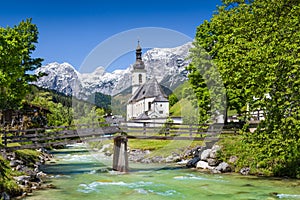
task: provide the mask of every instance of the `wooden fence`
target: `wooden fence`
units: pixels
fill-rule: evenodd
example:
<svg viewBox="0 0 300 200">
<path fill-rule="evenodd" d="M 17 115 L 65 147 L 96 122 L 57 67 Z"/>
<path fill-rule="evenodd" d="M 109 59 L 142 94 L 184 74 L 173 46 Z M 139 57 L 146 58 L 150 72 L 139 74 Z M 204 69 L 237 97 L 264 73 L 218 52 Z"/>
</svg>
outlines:
<svg viewBox="0 0 300 200">
<path fill-rule="evenodd" d="M 4 130 L 0 131 L 3 146 L 8 149 L 16 149 L 35 148 L 46 147 L 70 144 L 85 141 L 97 141 L 106 139 L 110 139 L 116 136 L 116 134 L 125 135 L 129 139 L 144 139 L 167 140 L 203 140 L 208 137 L 214 137 L 218 134 L 237 134 L 242 125 L 236 123 L 227 125 L 219 124 L 215 124 L 211 125 L 207 124 L 187 124 L 165 123 L 139 123 L 125 122 L 115 126 L 109 126 L 106 124 L 87 124 L 65 127 L 67 126 L 53 127 L 39 128 L 23 130 Z"/>
<path fill-rule="evenodd" d="M 28 148 L 30 149 L 35 148 L 56 146 L 69 144 L 96 139 L 111 137 L 120 131 L 119 127 L 106 126 L 102 126 L 91 124 L 93 125 L 64 126 L 56 127 L 34 128 L 35 129 L 20 130 L 2 130 L 0 134 L 2 134 L 2 143 L 6 149 L 16 150 L 17 149 L 24 149 Z"/>
</svg>

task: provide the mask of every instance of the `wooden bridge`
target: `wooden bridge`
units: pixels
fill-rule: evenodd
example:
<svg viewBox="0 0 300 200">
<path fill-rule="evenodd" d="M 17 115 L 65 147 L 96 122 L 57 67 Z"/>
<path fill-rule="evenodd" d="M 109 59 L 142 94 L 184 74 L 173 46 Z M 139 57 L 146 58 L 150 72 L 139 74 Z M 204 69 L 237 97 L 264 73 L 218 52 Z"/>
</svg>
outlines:
<svg viewBox="0 0 300 200">
<path fill-rule="evenodd" d="M 43 147 L 50 147 L 81 142 L 100 141 L 106 139 L 114 139 L 114 145 L 113 168 L 118 171 L 128 171 L 127 144 L 128 139 L 134 139 L 169 140 L 191 140 L 206 141 L 206 146 L 210 145 L 209 143 L 214 144 L 218 139 L 219 134 L 229 133 L 236 134 L 240 128 L 239 124 L 223 127 L 223 124 L 187 124 L 165 123 L 143 123 L 122 123 L 117 126 L 110 126 L 107 124 L 87 124 L 70 126 L 50 127 L 21 130 L 1 130 L 0 133 L 3 147 L 7 150 L 28 149 L 35 149 Z"/>
</svg>

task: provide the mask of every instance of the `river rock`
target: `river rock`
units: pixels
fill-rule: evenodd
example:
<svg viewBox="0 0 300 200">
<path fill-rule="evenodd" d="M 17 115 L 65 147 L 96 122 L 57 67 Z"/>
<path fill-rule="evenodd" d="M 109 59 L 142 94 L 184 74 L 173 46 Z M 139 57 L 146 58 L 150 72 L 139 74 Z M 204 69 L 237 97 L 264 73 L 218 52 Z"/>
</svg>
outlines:
<svg viewBox="0 0 300 200">
<path fill-rule="evenodd" d="M 216 166 L 221 162 L 219 160 L 212 158 L 208 158 L 207 161 L 209 166 Z"/>
<path fill-rule="evenodd" d="M 17 181 L 17 183 L 21 185 L 25 185 L 30 179 L 31 177 L 30 176 L 22 175 L 23 176 L 18 176 L 13 178 Z"/>
<path fill-rule="evenodd" d="M 23 165 L 17 165 L 16 168 L 17 171 L 24 171 L 22 170 L 26 167 Z"/>
<path fill-rule="evenodd" d="M 128 159 L 131 161 L 136 162 L 140 162 L 144 159 L 146 158 L 144 157 L 150 153 L 150 151 L 143 151 L 139 149 L 133 149 L 131 150 L 130 150 L 128 155 L 129 155 Z"/>
<path fill-rule="evenodd" d="M 195 156 L 199 156 L 199 153 L 203 147 L 201 146 L 197 146 L 192 149 L 192 154 Z"/>
<path fill-rule="evenodd" d="M 46 174 L 41 171 L 39 172 L 35 175 L 39 178 L 43 178 L 47 176 L 47 174 Z"/>
<path fill-rule="evenodd" d="M 4 158 L 11 161 L 12 160 L 14 160 L 16 156 L 15 157 L 15 152 L 11 152 L 9 153 L 5 153 L 7 154 L 3 155 L 3 159 Z"/>
<path fill-rule="evenodd" d="M 1 195 L 1 199 L 6 200 L 10 200 L 11 199 L 9 195 L 5 192 L 4 191 Z"/>
<path fill-rule="evenodd" d="M 143 159 L 139 162 L 147 164 L 152 163 L 152 160 L 150 158 L 147 158 Z"/>
<path fill-rule="evenodd" d="M 250 168 L 249 167 L 245 167 L 241 169 L 240 172 L 242 175 L 248 175 L 250 171 Z"/>
<path fill-rule="evenodd" d="M 193 155 L 193 154 L 192 150 L 186 150 L 184 154 L 184 156 L 185 158 Z"/>
<path fill-rule="evenodd" d="M 211 168 L 208 164 L 207 162 L 203 161 L 199 161 L 196 166 L 197 169 L 210 169 Z"/>
<path fill-rule="evenodd" d="M 237 156 L 230 156 L 229 161 L 229 163 L 234 163 L 232 164 L 236 163 L 236 162 L 238 158 Z"/>
<path fill-rule="evenodd" d="M 151 159 L 153 163 L 161 163 L 165 161 L 164 157 L 160 156 L 153 156 L 155 157 L 151 157 L 153 158 Z"/>
<path fill-rule="evenodd" d="M 214 145 L 211 150 L 209 155 L 209 159 L 210 158 L 216 159 L 217 157 L 218 150 L 219 152 L 221 148 L 219 145 Z"/>
<path fill-rule="evenodd" d="M 176 156 L 173 155 L 171 155 L 166 158 L 166 163 L 171 163 L 180 161 L 181 159 L 179 155 L 174 155 Z"/>
<path fill-rule="evenodd" d="M 22 161 L 18 160 L 11 160 L 10 162 L 10 166 L 13 167 L 18 167 L 16 166 L 21 165 L 24 163 Z"/>
<path fill-rule="evenodd" d="M 182 160 L 178 162 L 175 164 L 182 165 L 187 165 L 188 161 L 189 160 Z"/>
<path fill-rule="evenodd" d="M 197 167 L 196 166 L 198 161 L 200 161 L 200 157 L 194 157 L 193 159 L 188 161 L 186 165 L 186 167 L 191 168 Z"/>
<path fill-rule="evenodd" d="M 208 160 L 206 159 L 208 159 L 210 155 L 211 149 L 207 149 L 203 151 L 201 155 L 201 160 L 206 161 Z"/>
<path fill-rule="evenodd" d="M 150 150 L 145 150 L 144 153 L 146 155 L 150 154 L 151 153 Z"/>
<path fill-rule="evenodd" d="M 167 157 L 165 161 L 167 163 L 169 163 L 173 162 L 173 156 L 171 155 Z"/>
<path fill-rule="evenodd" d="M 215 169 L 221 172 L 225 172 L 223 173 L 227 172 L 231 172 L 232 169 L 231 168 L 229 164 L 225 162 L 223 162 L 219 164 Z"/>
<path fill-rule="evenodd" d="M 211 168 L 211 173 L 214 174 L 218 174 L 222 173 L 218 170 L 214 168 L 212 170 Z"/>
</svg>

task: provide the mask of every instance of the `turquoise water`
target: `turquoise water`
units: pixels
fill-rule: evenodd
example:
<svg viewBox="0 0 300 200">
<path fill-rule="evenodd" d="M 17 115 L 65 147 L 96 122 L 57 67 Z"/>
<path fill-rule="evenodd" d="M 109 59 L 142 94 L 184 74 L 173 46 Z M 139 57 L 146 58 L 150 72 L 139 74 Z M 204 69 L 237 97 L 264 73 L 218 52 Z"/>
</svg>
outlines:
<svg viewBox="0 0 300 200">
<path fill-rule="evenodd" d="M 55 185 L 56 189 L 43 190 L 34 192 L 33 196 L 26 197 L 27 200 L 88 200 L 111 199 L 134 200 L 147 199 L 151 200 L 178 199 L 211 199 L 215 200 L 224 199 L 300 199 L 300 180 L 278 179 L 269 179 L 246 176 L 217 174 L 217 175 L 203 173 L 189 169 L 184 169 L 174 166 L 147 164 L 138 164 L 130 163 L 130 172 L 126 174 L 121 174 L 110 170 L 111 163 L 111 159 L 99 156 L 92 155 L 88 152 L 76 147 L 57 151 L 54 152 L 56 163 L 51 163 L 44 167 L 44 171 L 51 175 L 49 182 Z"/>
</svg>

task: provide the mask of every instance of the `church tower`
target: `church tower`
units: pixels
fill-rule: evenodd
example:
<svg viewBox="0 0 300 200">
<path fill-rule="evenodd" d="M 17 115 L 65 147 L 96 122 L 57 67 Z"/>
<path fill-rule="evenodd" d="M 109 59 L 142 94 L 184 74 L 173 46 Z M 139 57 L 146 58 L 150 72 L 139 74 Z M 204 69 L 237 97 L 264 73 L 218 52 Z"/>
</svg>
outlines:
<svg viewBox="0 0 300 200">
<path fill-rule="evenodd" d="M 132 94 L 134 94 L 137 89 L 146 82 L 146 71 L 144 63 L 142 60 L 142 49 L 138 40 L 138 45 L 136 49 L 136 61 L 134 65 L 133 64 L 132 77 Z"/>
</svg>

